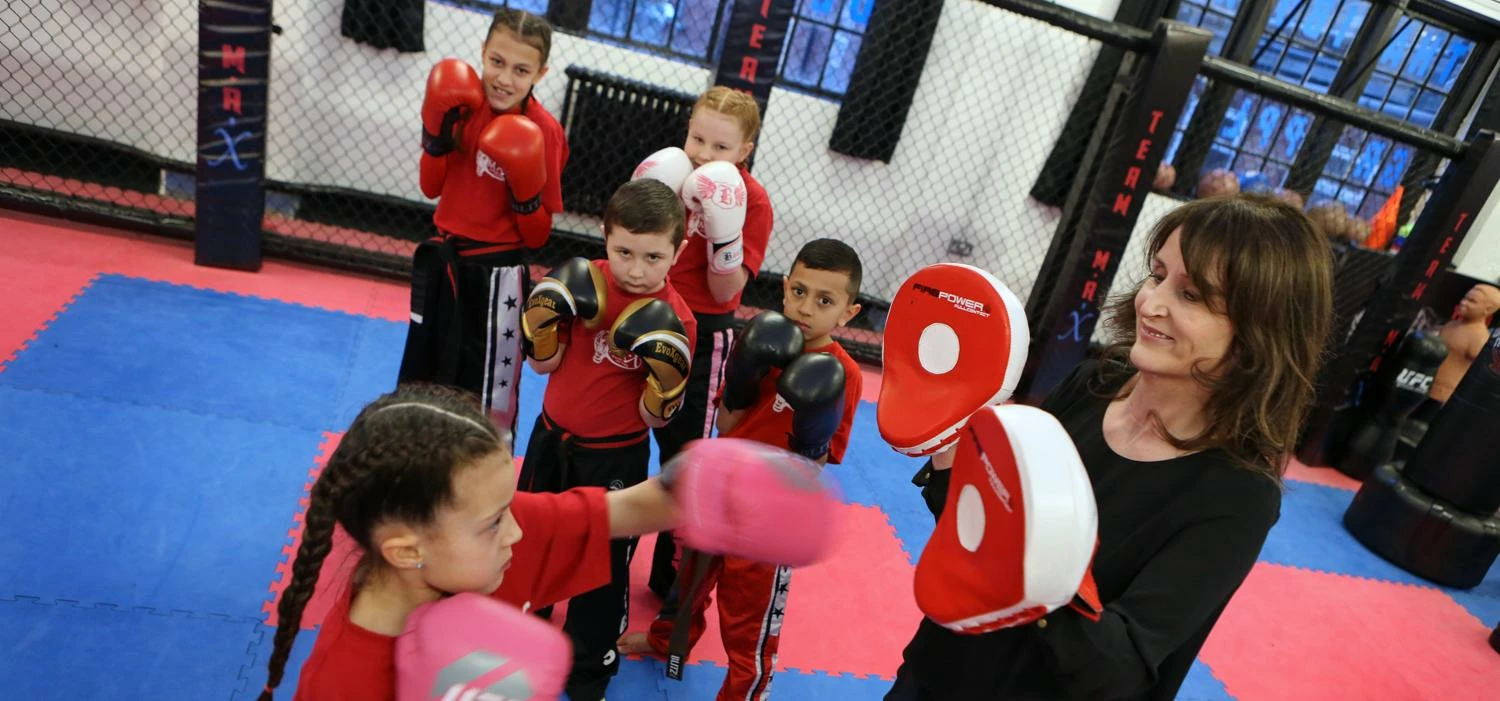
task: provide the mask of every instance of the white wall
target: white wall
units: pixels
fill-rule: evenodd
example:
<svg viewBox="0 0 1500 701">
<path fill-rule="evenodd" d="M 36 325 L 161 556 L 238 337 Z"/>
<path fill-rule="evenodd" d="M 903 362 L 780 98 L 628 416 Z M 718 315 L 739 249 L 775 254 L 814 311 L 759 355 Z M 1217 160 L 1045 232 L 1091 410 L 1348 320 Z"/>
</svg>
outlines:
<svg viewBox="0 0 1500 701">
<path fill-rule="evenodd" d="M 1479 279 L 1500 282 L 1500 215 L 1496 211 L 1497 200 L 1500 200 L 1500 188 L 1498 186 L 1478 215 L 1467 237 L 1454 256 L 1454 264 L 1458 272 Z"/>
<path fill-rule="evenodd" d="M 1060 6 L 1065 7 L 1103 19 L 1113 21 L 1120 5 L 1120 0 L 1055 0 L 1055 4 Z"/>
<path fill-rule="evenodd" d="M 195 161 L 197 26 L 197 3 L 175 0 L 122 3 L 104 0 L 32 0 L 6 4 L 0 18 L 16 17 L 20 20 L 0 31 L 0 118 L 72 132 L 133 146 L 153 154 L 188 163 Z"/>
<path fill-rule="evenodd" d="M 776 203 L 777 223 L 766 267 L 784 271 L 802 242 L 820 236 L 835 236 L 853 243 L 866 260 L 866 291 L 888 297 L 905 277 L 924 265 L 945 260 L 948 240 L 959 237 L 974 244 L 973 256 L 955 259 L 992 270 L 1022 296 L 1028 295 L 1055 227 L 1056 211 L 1033 203 L 1027 195 L 1075 100 L 1099 46 L 1091 41 L 973 0 L 948 0 L 917 93 L 892 163 L 869 162 L 836 154 L 826 148 L 839 108 L 834 102 L 782 89 L 773 91 L 755 171 Z M 424 53 L 404 54 L 360 45 L 339 36 L 340 3 L 317 0 L 281 0 L 274 17 L 285 33 L 274 37 L 267 154 L 267 178 L 357 189 L 420 201 L 416 165 L 420 103 L 427 71 L 438 58 L 456 55 L 477 64 L 489 18 L 484 14 L 428 3 Z M 0 33 L 1 73 L 0 94 L 29 96 L 0 104 L 0 117 L 97 136 L 180 161 L 195 160 L 196 2 L 160 0 L 128 8 L 95 0 L 40 0 L 44 28 L 31 34 Z M 701 92 L 712 78 L 708 69 L 558 32 L 548 75 L 536 92 L 548 109 L 560 114 L 567 81 L 563 70 L 572 62 L 686 92 Z M 1109 17 L 1117 0 L 1072 2 Z M 568 217 L 562 224 L 591 232 L 591 223 Z M 62 110 L 44 96 L 67 93 Z M 150 70 L 140 71 L 140 56 L 152 57 Z"/>
<path fill-rule="evenodd" d="M 1461 8 L 1480 16 L 1489 18 L 1500 22 L 1500 3 L 1495 0 L 1445 0 L 1445 4 Z"/>
</svg>

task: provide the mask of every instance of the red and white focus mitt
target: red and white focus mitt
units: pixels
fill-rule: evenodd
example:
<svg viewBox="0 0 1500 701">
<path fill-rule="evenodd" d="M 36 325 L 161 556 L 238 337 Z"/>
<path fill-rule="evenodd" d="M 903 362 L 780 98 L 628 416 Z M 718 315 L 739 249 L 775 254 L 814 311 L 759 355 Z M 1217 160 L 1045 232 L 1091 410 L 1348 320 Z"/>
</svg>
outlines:
<svg viewBox="0 0 1500 701">
<path fill-rule="evenodd" d="M 682 515 L 674 536 L 686 546 L 702 552 L 799 567 L 825 560 L 835 539 L 838 500 L 831 489 L 820 481 L 820 468 L 810 460 L 760 442 L 734 438 L 715 438 L 693 441 L 663 467 L 661 478 L 678 502 Z"/>
<path fill-rule="evenodd" d="M 404 632 L 396 639 L 397 701 L 553 701 L 561 697 L 572 663 L 571 643 L 565 634 L 545 621 L 485 595 L 464 593 L 423 605 L 409 615 Z"/>
<path fill-rule="evenodd" d="M 919 608 L 936 623 L 961 633 L 975 634 L 1028 623 L 1072 602 L 1081 613 L 1096 620 L 1102 609 L 1089 570 L 1097 541 L 1097 513 L 1091 484 L 1077 451 L 1065 429 L 1048 413 L 1026 405 L 1010 405 L 981 409 L 962 429 L 952 470 L 946 506 L 915 570 L 915 595 Z"/>
<path fill-rule="evenodd" d="M 944 449 L 957 439 L 959 429 L 978 409 L 1007 400 L 1016 387 L 1025 364 L 1030 340 L 1023 304 L 1006 286 L 984 270 L 961 264 L 937 264 L 918 271 L 903 283 L 891 303 L 883 339 L 883 379 L 877 407 L 877 424 L 883 439 L 899 452 L 914 456 L 930 455 Z"/>
</svg>

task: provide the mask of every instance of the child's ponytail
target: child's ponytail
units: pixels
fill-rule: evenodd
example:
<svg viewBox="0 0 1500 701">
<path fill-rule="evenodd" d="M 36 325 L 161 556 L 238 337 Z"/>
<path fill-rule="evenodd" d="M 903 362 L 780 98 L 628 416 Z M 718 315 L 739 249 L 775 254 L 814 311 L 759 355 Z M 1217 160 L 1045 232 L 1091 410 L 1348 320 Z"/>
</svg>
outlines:
<svg viewBox="0 0 1500 701">
<path fill-rule="evenodd" d="M 282 594 L 278 608 L 278 625 L 274 640 L 274 649 L 268 664 L 268 681 L 258 701 L 273 701 L 273 691 L 281 682 L 307 604 L 314 594 L 322 565 L 332 548 L 332 539 L 335 523 L 334 506 L 337 502 L 339 489 L 338 471 L 331 462 L 313 488 L 306 514 L 302 541 L 292 565 L 292 579 Z"/>
</svg>

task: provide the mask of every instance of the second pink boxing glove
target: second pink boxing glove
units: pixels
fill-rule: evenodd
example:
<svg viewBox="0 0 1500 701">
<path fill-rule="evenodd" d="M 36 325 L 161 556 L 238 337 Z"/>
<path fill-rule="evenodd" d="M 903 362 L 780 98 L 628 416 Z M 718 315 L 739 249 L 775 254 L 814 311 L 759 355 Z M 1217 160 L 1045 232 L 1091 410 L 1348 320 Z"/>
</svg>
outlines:
<svg viewBox="0 0 1500 701">
<path fill-rule="evenodd" d="M 547 622 L 487 596 L 473 593 L 462 593 L 421 606 L 408 617 L 404 632 L 397 638 L 397 701 L 435 701 L 451 699 L 528 699 L 536 701 L 554 701 L 560 697 L 571 668 L 571 644 L 565 635 Z"/>
</svg>

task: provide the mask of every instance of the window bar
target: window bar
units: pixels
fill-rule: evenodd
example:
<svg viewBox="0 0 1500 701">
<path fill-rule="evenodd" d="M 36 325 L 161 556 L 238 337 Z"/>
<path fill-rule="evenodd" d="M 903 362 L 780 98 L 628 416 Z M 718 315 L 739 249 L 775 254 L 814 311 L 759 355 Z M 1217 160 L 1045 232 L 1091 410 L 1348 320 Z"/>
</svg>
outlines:
<svg viewBox="0 0 1500 701">
<path fill-rule="evenodd" d="M 627 16 L 627 21 L 624 28 L 623 38 L 628 43 L 645 46 L 645 42 L 637 42 L 634 35 L 633 27 L 637 4 L 640 0 L 631 0 L 629 4 L 630 11 Z"/>
<path fill-rule="evenodd" d="M 720 0 L 715 10 L 710 39 L 704 61 L 711 64 L 715 61 L 715 57 L 719 55 L 720 45 L 728 21 L 725 15 L 726 5 L 733 0 Z"/>
</svg>

